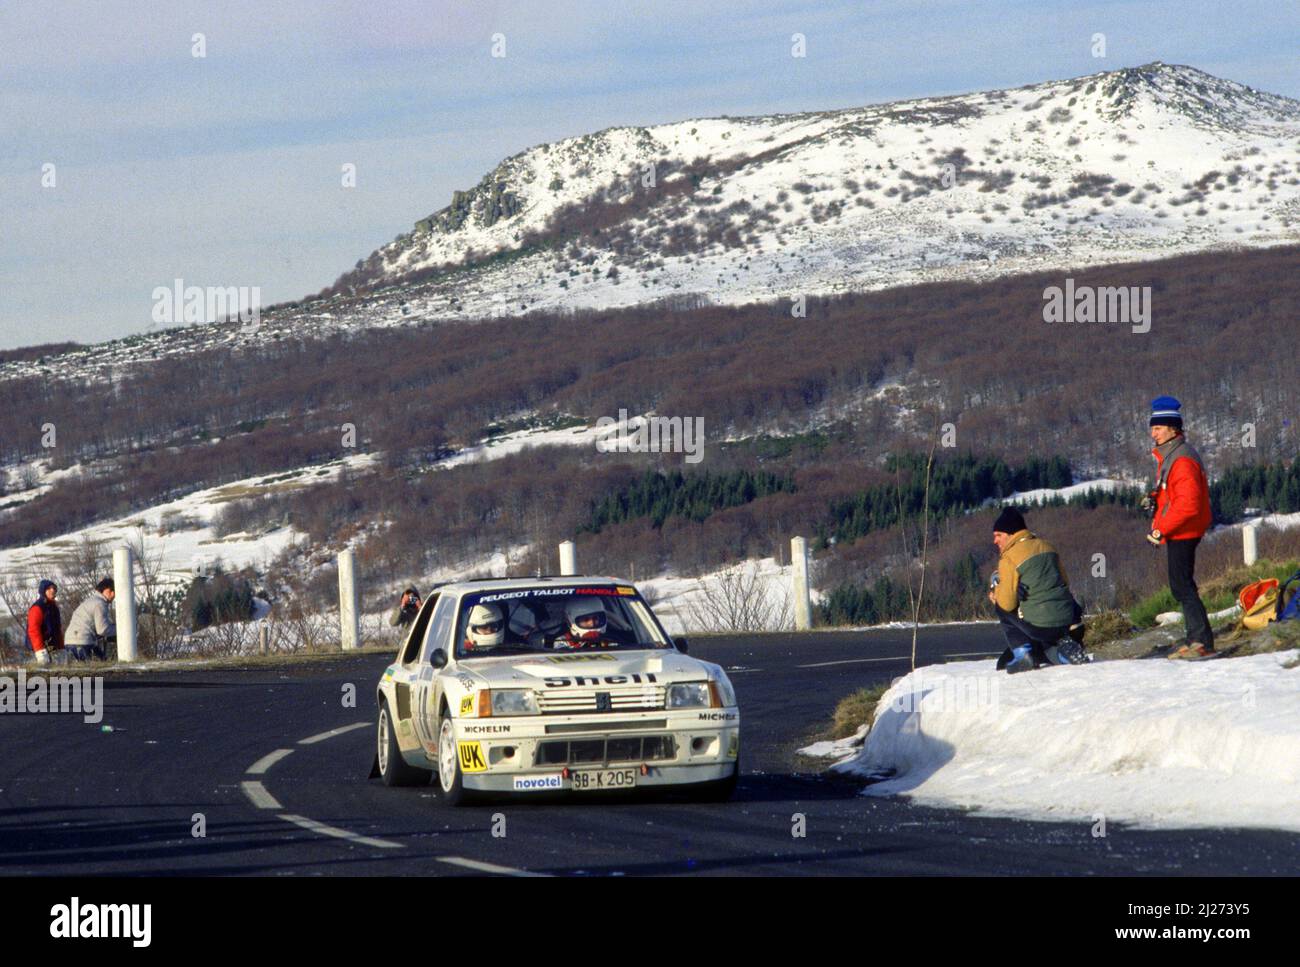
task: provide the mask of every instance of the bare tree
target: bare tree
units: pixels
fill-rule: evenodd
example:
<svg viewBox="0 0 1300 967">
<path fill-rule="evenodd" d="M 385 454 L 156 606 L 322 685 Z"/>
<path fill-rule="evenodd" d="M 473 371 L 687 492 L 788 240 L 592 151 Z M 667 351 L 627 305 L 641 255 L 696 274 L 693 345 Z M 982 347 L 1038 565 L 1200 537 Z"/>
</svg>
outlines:
<svg viewBox="0 0 1300 967">
<path fill-rule="evenodd" d="M 696 595 L 686 604 L 684 618 L 694 630 L 709 632 L 748 632 L 788 629 L 791 619 L 791 603 L 788 590 L 782 582 L 773 587 L 763 576 L 754 562 L 745 562 L 713 576 L 699 579 L 696 584 Z"/>
<path fill-rule="evenodd" d="M 912 615 L 911 670 L 915 672 L 919 626 L 919 615 L 923 600 L 928 562 L 928 547 L 930 511 L 930 493 L 934 455 L 940 437 L 937 426 L 927 456 L 925 474 L 921 529 L 919 541 L 919 587 L 914 588 L 911 568 L 907 574 L 909 604 Z M 897 496 L 900 528 L 906 556 L 910 557 L 914 553 L 915 543 L 909 540 L 905 514 L 902 498 L 902 486 L 896 465 Z"/>
</svg>

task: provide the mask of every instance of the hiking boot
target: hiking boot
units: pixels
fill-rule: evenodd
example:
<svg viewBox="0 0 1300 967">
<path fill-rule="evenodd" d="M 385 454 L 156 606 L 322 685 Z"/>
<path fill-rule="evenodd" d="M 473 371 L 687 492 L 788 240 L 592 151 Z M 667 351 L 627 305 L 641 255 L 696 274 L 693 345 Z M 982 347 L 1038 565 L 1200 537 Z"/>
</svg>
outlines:
<svg viewBox="0 0 1300 967">
<path fill-rule="evenodd" d="M 1035 660 L 1030 645 L 1021 645 L 1012 650 L 1012 660 L 1004 667 L 1008 674 L 1015 674 L 1026 671 L 1033 670 L 1036 666 Z"/>
<path fill-rule="evenodd" d="M 1215 654 L 1213 647 L 1198 643 L 1189 643 L 1171 652 L 1166 657 L 1172 660 L 1194 660 L 1209 657 Z"/>
<path fill-rule="evenodd" d="M 1081 644 L 1071 636 L 1061 637 L 1056 646 L 1056 650 L 1061 659 L 1061 663 L 1066 663 L 1076 665 L 1088 663 L 1089 659 Z"/>
</svg>

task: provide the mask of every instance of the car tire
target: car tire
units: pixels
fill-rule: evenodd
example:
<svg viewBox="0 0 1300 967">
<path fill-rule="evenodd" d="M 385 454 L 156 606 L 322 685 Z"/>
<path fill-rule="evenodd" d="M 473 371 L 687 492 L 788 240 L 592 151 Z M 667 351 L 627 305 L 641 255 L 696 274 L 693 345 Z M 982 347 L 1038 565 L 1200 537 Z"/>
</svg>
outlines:
<svg viewBox="0 0 1300 967">
<path fill-rule="evenodd" d="M 463 775 L 459 762 L 454 730 L 451 719 L 445 716 L 440 720 L 438 739 L 438 763 L 439 785 L 444 803 L 449 806 L 461 806 L 470 804 L 474 797 L 472 791 L 465 788 L 463 782 Z"/>
<path fill-rule="evenodd" d="M 377 770 L 385 785 L 392 787 L 428 785 L 433 771 L 413 767 L 406 763 L 399 749 L 391 715 L 386 701 L 381 699 L 377 727 Z"/>
</svg>

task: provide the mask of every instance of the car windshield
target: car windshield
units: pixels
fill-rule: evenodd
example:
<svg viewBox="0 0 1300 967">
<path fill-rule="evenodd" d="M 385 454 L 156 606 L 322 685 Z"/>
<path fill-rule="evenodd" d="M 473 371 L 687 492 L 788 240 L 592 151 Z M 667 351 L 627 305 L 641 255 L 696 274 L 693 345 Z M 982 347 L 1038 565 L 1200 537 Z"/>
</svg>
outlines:
<svg viewBox="0 0 1300 967">
<path fill-rule="evenodd" d="M 470 658 L 535 652 L 662 648 L 670 647 L 666 636 L 635 589 L 629 585 L 541 586 L 471 593 L 462 599 L 456 632 L 457 658 Z"/>
</svg>

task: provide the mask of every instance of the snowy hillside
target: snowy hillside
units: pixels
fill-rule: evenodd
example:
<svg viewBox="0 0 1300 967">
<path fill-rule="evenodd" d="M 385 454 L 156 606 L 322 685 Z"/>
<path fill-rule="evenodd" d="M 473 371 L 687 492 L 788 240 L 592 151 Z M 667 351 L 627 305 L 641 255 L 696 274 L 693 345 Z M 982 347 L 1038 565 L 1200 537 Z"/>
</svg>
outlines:
<svg viewBox="0 0 1300 967">
<path fill-rule="evenodd" d="M 1223 245 L 1262 245 L 1300 239 L 1300 105 L 1182 66 L 1157 64 L 1017 89 L 801 115 L 693 120 L 647 128 L 619 128 L 530 149 L 503 162 L 478 185 L 360 264 L 348 283 L 377 288 L 443 266 L 486 264 L 468 276 L 452 271 L 408 301 L 413 313 L 510 313 L 537 308 L 622 305 L 681 292 L 729 303 L 1074 265 L 1159 256 Z M 487 262 L 504 253 L 518 254 L 514 260 Z M 653 166 L 655 186 L 644 184 Z"/>
<path fill-rule="evenodd" d="M 1300 104 L 1186 67 L 1158 63 L 1021 88 L 795 115 L 690 120 L 645 128 L 624 127 L 534 147 L 505 160 L 474 187 L 356 265 L 328 295 L 265 311 L 258 326 L 224 323 L 161 331 L 142 318 L 138 336 L 44 360 L 0 365 L 0 378 L 28 375 L 60 379 L 105 377 L 121 366 L 213 348 L 247 351 L 288 336 L 545 310 L 599 309 L 667 300 L 667 304 L 743 303 L 955 279 L 982 280 L 1015 273 L 1157 258 L 1223 247 L 1269 246 L 1300 241 Z"/>
</svg>

